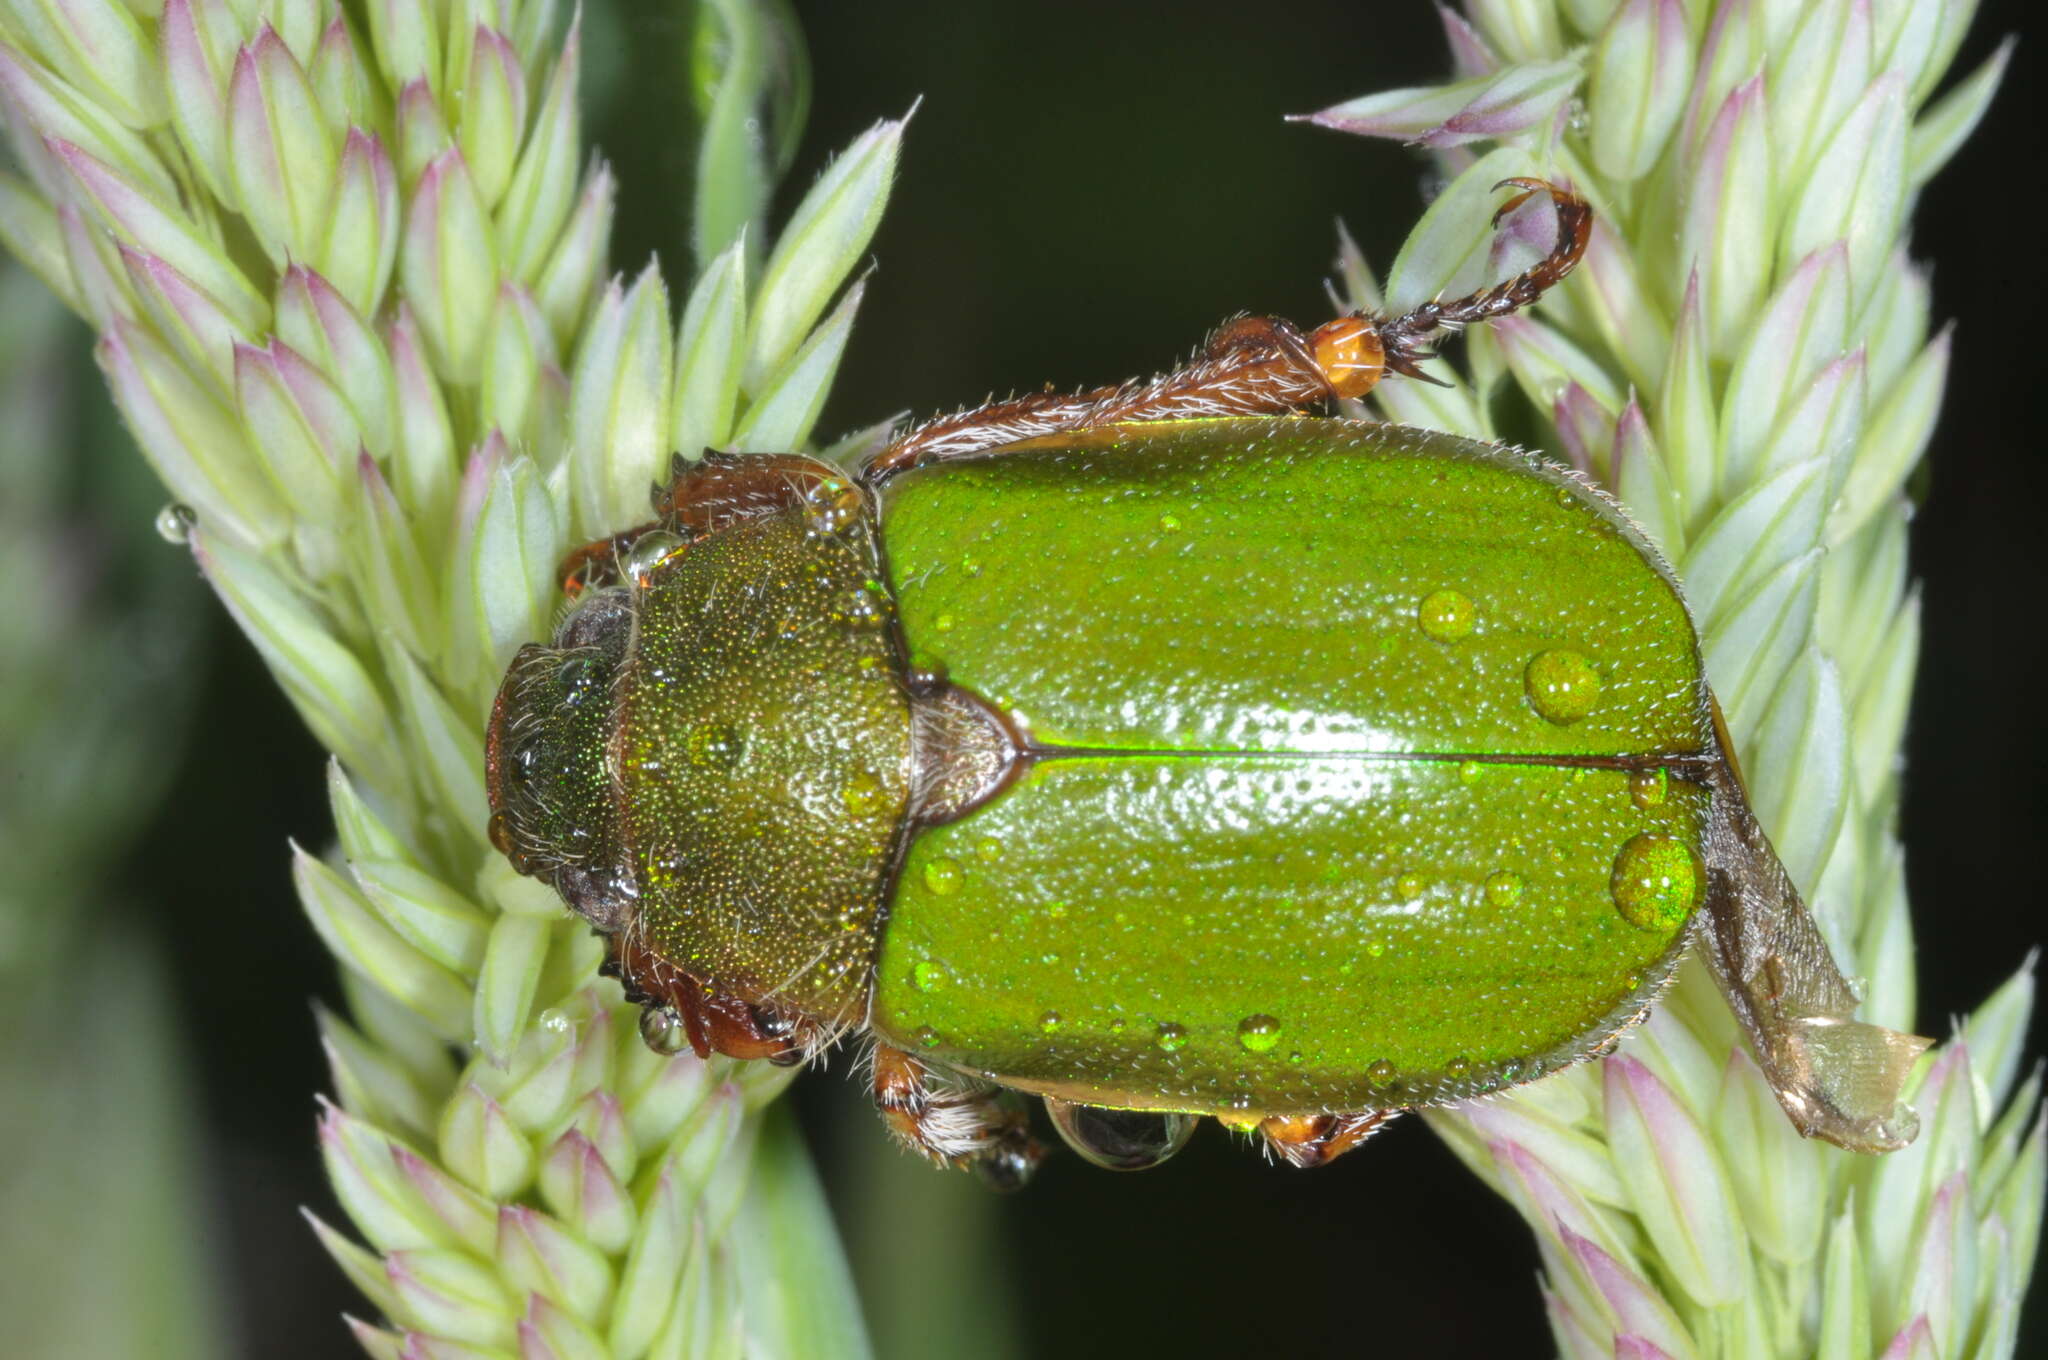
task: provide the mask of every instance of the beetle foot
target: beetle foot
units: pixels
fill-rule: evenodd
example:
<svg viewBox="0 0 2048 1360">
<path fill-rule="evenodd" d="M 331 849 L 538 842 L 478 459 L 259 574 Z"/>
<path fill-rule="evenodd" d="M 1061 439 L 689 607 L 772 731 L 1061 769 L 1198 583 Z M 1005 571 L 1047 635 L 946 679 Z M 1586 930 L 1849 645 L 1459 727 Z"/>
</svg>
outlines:
<svg viewBox="0 0 2048 1360">
<path fill-rule="evenodd" d="M 1777 1099 L 1800 1132 L 1854 1152 L 1882 1153 L 1906 1146 L 1918 1131 L 1918 1118 L 1902 1096 L 1912 1068 L 1933 1041 L 1853 1019 L 1858 998 L 1749 809 L 1733 771 L 1720 777 L 1709 835 L 1713 862 L 1722 867 L 1704 909 L 1695 916 L 1699 952 L 1751 1042 L 1753 1053 Z"/>
<path fill-rule="evenodd" d="M 989 1187 L 1007 1192 L 1026 1185 L 1045 1153 L 1045 1147 L 1030 1134 L 1024 1113 L 995 1090 L 934 1089 L 932 1069 L 905 1051 L 879 1043 L 873 1053 L 873 1093 L 877 1107 L 892 1134 L 910 1150 L 938 1164 L 959 1169 L 971 1169 Z"/>
<path fill-rule="evenodd" d="M 1378 1110 L 1343 1114 L 1291 1115 L 1268 1116 L 1256 1127 L 1271 1151 L 1292 1165 L 1304 1168 L 1323 1165 L 1360 1145 L 1402 1111 L 1396 1110 Z"/>
</svg>

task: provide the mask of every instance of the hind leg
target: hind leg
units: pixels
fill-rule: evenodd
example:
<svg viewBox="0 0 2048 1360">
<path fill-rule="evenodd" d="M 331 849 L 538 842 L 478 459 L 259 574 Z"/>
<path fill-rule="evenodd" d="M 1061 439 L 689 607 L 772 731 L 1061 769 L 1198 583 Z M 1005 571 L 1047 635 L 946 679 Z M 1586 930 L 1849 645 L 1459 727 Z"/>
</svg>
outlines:
<svg viewBox="0 0 2048 1360">
<path fill-rule="evenodd" d="M 1331 1115 L 1271 1116 L 1259 1122 L 1258 1131 L 1272 1152 L 1296 1167 L 1319 1166 L 1357 1147 L 1401 1112 L 1390 1110 Z"/>
</svg>

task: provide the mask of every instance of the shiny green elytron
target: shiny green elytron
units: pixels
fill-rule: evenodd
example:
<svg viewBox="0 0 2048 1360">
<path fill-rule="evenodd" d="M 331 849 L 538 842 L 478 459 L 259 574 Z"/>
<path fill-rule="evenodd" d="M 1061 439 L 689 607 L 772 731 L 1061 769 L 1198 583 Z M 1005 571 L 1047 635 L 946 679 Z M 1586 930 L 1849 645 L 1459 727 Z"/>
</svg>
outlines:
<svg viewBox="0 0 2048 1360">
<path fill-rule="evenodd" d="M 1584 245 L 1583 203 L 1544 185 L 1559 210 L 1561 244 L 1542 265 L 1496 289 L 1397 318 L 1343 317 L 1306 336 L 1273 320 L 1233 322 L 1192 365 L 1150 383 L 1000 402 L 918 427 L 852 476 L 798 455 L 719 455 L 677 466 L 650 525 L 583 548 L 564 567 L 576 604 L 551 644 L 523 648 L 502 687 L 488 739 L 493 842 L 596 925 L 656 1047 L 798 1062 L 850 1030 L 873 1036 L 876 1100 L 911 1148 L 1012 1185 L 1042 1153 L 1013 1091 L 1042 1095 L 1064 1140 L 1105 1166 L 1156 1164 L 1207 1114 L 1251 1130 L 1297 1165 L 1341 1155 L 1399 1110 L 1497 1091 L 1608 1050 L 1693 948 L 1716 975 L 1784 1109 L 1801 1131 L 1865 1152 L 1900 1147 L 1914 1131 L 1898 1090 L 1923 1041 L 1852 1020 L 1856 1000 L 1750 813 L 1677 580 L 1613 500 L 1568 471 L 1516 450 L 1403 427 L 1287 414 L 1413 369 L 1420 335 L 1522 305 L 1568 269 Z"/>
<path fill-rule="evenodd" d="M 1579 1058 L 1641 1010 L 1670 969 L 1706 883 L 1699 852 L 1711 811 L 1712 723 L 1691 625 L 1676 587 L 1635 533 L 1568 473 L 1498 447 L 1386 426 L 1280 419 L 1228 419 L 1139 427 L 906 474 L 881 493 L 889 570 L 913 667 L 936 668 L 1010 717 L 1037 752 L 1007 791 L 970 815 L 912 838 L 881 933 L 872 1025 L 886 1039 L 1012 1085 L 1092 1104 L 1249 1115 L 1435 1101 L 1492 1089 Z M 1540 677 L 1559 667 L 1580 673 L 1576 690 L 1547 690 Z M 1637 884 L 1654 870 L 1653 906 Z"/>
</svg>

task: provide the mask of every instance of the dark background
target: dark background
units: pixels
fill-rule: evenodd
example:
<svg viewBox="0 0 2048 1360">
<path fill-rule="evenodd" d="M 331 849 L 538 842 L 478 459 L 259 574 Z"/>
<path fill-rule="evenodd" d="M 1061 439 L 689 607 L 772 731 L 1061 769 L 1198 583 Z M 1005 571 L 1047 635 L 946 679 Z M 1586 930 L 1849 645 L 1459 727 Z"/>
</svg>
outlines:
<svg viewBox="0 0 2048 1360">
<path fill-rule="evenodd" d="M 1316 321 L 1339 215 L 1382 270 L 1422 208 L 1423 161 L 1403 148 L 1281 123 L 1279 115 L 1438 76 L 1449 67 L 1433 10 L 1424 4 L 923 5 L 869 1 L 799 6 L 814 64 L 815 107 L 783 208 L 858 130 L 923 98 L 873 255 L 878 266 L 821 435 L 1048 381 L 1073 386 L 1150 372 L 1180 356 L 1219 318 L 1244 309 Z M 2041 938 L 2044 725 L 2041 717 L 2044 475 L 2037 441 L 2041 223 L 2022 206 L 2035 168 L 2037 53 L 2024 43 L 1987 123 L 1920 202 L 1912 246 L 1935 261 L 1935 315 L 1960 321 L 1950 388 L 1913 543 L 1926 595 L 1926 642 L 1910 744 L 1905 816 L 1926 1033 L 1981 1001 Z M 1018 1305 L 1010 1310 L 1030 1356 L 1217 1355 L 1333 1350 L 1460 1354 L 1547 1354 L 1529 1237 L 1521 1222 L 1411 1119 L 1358 1155 L 1310 1175 L 1279 1170 L 1209 1129 L 1171 1165 L 1141 1177 L 1101 1174 L 1062 1158 L 1027 1193 L 990 1204 Z M 315 1155 L 313 1093 L 327 1082 L 307 999 L 334 996 L 333 967 L 291 899 L 284 840 L 327 841 L 322 759 L 241 641 L 215 616 L 215 649 L 191 748 L 162 815 L 125 874 L 178 965 L 185 1024 L 200 1057 L 218 1220 L 209 1247 L 225 1265 L 239 1337 L 249 1355 L 355 1355 L 335 1315 L 364 1309 L 293 1212 L 304 1203 L 339 1221 Z M 680 239 L 688 198 L 640 168 L 681 162 L 674 122 L 681 22 L 668 5 L 624 3 L 628 39 L 591 64 L 623 63 L 626 83 L 592 118 L 599 143 L 627 168 L 614 264 L 629 269 Z M 867 1279 L 888 1271 L 895 1202 L 859 1182 L 881 1130 L 861 1111 L 843 1064 L 803 1081 L 797 1100 Z M 1973 68 L 2019 20 L 2019 3 L 1985 4 L 1957 66 Z"/>
</svg>

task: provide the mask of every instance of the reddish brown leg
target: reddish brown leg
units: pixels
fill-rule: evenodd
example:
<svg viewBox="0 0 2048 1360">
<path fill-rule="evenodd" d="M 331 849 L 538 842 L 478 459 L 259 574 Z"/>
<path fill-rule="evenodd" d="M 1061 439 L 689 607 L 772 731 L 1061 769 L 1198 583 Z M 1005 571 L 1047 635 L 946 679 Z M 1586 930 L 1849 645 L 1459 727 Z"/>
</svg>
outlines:
<svg viewBox="0 0 2048 1360">
<path fill-rule="evenodd" d="M 1489 288 L 1451 301 L 1432 300 L 1380 324 L 1379 333 L 1385 348 L 1387 369 L 1433 382 L 1415 366 L 1418 361 L 1436 356 L 1422 345 L 1434 332 L 1498 318 L 1530 305 L 1574 270 L 1589 245 L 1593 214 L 1587 202 L 1571 190 L 1537 178 L 1517 177 L 1501 181 L 1494 188 L 1514 187 L 1521 190 L 1497 208 L 1492 221 L 1496 224 L 1538 192 L 1549 195 L 1557 213 L 1557 237 L 1549 253 L 1523 273 Z"/>
<path fill-rule="evenodd" d="M 654 521 L 579 547 L 563 558 L 556 577 L 564 593 L 573 597 L 588 589 L 612 585 L 621 579 L 618 563 L 644 535 L 657 530 L 690 540 L 740 519 L 774 512 L 800 501 L 815 506 L 820 515 L 856 516 L 864 505 L 862 493 L 828 464 L 796 454 L 737 455 L 707 449 L 701 461 L 689 462 L 679 453 L 672 456 L 669 481 L 649 488 Z"/>
<path fill-rule="evenodd" d="M 1343 317 L 1306 335 L 1285 320 L 1248 316 L 1226 324 L 1210 338 L 1201 355 L 1184 367 L 1153 379 L 1071 393 L 1040 392 L 936 418 L 906 433 L 879 452 L 860 473 L 869 486 L 922 463 L 955 458 L 1048 435 L 1114 424 L 1186 418 L 1284 413 L 1313 407 L 1336 398 L 1362 395 L 1378 380 L 1382 365 L 1376 337 L 1367 318 Z"/>
<path fill-rule="evenodd" d="M 1557 210 L 1558 241 L 1546 257 L 1517 277 L 1461 299 L 1428 302 L 1395 319 L 1357 314 L 1335 319 L 1306 334 L 1284 320 L 1251 316 L 1226 323 L 1189 365 L 1153 379 L 1071 393 L 1041 392 L 996 402 L 927 421 L 900 436 L 866 463 L 859 480 L 870 486 L 923 463 L 967 456 L 1037 438 L 1114 424 L 1184 418 L 1288 413 L 1312 408 L 1334 399 L 1362 397 L 1388 370 L 1425 379 L 1417 363 L 1434 356 L 1422 343 L 1439 330 L 1497 317 L 1530 304 L 1570 272 L 1584 253 L 1590 236 L 1591 208 L 1572 191 L 1540 180 L 1519 178 L 1501 182 L 1521 190 L 1496 213 L 1495 221 L 1537 193 L 1547 193 Z"/>
<path fill-rule="evenodd" d="M 931 1069 L 910 1054 L 886 1044 L 877 1044 L 874 1052 L 873 1095 L 879 1111 L 894 1136 L 909 1149 L 943 1166 L 974 1170 L 987 1184 L 1006 1191 L 1026 1184 L 1046 1150 L 1031 1134 L 1022 1111 L 1004 1103 L 998 1091 L 933 1090 Z"/>
<path fill-rule="evenodd" d="M 694 976 L 677 969 L 640 944 L 628 932 L 609 936 L 610 954 L 600 971 L 621 981 L 627 1000 L 643 1004 L 642 1036 L 657 1051 L 673 1053 L 687 1045 L 702 1059 L 716 1053 L 742 1060 L 766 1059 L 781 1066 L 798 1062 L 828 1042 L 823 1028 L 811 1021 L 781 1015 L 771 1007 L 753 1005 L 736 996 L 710 992 Z"/>
<path fill-rule="evenodd" d="M 1331 1115 L 1270 1116 L 1260 1122 L 1258 1131 L 1273 1152 L 1294 1166 L 1307 1168 L 1322 1165 L 1357 1147 L 1401 1112 L 1394 1110 Z"/>
</svg>

